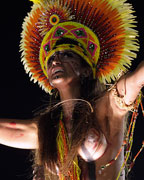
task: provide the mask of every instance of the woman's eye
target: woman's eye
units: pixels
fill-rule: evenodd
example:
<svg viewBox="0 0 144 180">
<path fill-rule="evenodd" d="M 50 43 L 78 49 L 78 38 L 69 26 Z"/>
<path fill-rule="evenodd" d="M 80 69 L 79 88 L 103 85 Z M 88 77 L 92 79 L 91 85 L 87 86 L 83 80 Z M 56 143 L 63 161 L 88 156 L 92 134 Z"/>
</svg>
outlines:
<svg viewBox="0 0 144 180">
<path fill-rule="evenodd" d="M 49 59 L 47 64 L 50 66 L 51 65 L 53 60 L 54 60 L 55 56 L 51 56 Z"/>
<path fill-rule="evenodd" d="M 63 57 L 68 58 L 72 58 L 73 56 L 74 55 L 70 52 L 64 52 L 63 55 Z"/>
</svg>

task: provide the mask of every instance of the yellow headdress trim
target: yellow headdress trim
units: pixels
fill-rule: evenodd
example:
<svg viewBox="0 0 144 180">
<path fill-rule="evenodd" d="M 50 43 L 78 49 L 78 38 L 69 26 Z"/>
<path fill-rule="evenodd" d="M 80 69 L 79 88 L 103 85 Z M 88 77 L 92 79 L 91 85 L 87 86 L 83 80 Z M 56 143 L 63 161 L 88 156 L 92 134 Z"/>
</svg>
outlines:
<svg viewBox="0 0 144 180">
<path fill-rule="evenodd" d="M 96 35 L 87 27 L 79 23 L 78 23 L 70 21 L 69 22 L 59 23 L 52 28 L 51 29 L 45 36 L 41 44 L 40 55 L 40 63 L 44 73 L 47 78 L 48 78 L 47 71 L 47 63 L 49 59 L 55 52 L 65 50 L 70 50 L 76 53 L 82 57 L 91 67 L 93 72 L 93 76 L 95 79 L 96 73 L 96 65 L 99 57 L 100 51 L 100 44 L 98 39 Z M 58 45 L 56 43 L 61 40 L 65 41 Z"/>
</svg>

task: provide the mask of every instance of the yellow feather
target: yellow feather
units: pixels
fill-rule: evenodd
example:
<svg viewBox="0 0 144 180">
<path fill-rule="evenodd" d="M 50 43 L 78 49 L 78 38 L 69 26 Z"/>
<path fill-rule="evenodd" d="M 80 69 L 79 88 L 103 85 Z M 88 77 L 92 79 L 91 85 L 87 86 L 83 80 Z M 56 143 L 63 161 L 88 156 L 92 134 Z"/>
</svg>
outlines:
<svg viewBox="0 0 144 180">
<path fill-rule="evenodd" d="M 40 3 L 41 0 L 29 0 L 36 4 L 39 3 Z"/>
</svg>

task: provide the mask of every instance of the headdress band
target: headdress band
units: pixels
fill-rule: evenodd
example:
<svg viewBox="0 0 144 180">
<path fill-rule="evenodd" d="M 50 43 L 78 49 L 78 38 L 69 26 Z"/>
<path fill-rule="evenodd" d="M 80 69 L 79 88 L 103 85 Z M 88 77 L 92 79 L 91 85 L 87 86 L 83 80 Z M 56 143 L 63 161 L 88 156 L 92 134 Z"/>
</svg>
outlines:
<svg viewBox="0 0 144 180">
<path fill-rule="evenodd" d="M 48 79 L 47 70 L 47 62 L 49 59 L 55 52 L 65 50 L 70 50 L 76 53 L 82 57 L 91 67 L 93 71 L 93 75 L 95 79 L 95 77 L 96 65 L 99 57 L 100 49 L 100 44 L 98 39 L 94 33 L 87 27 L 79 23 L 69 21 L 69 22 L 60 23 L 52 28 L 51 29 L 45 36 L 42 42 L 40 52 L 40 60 L 41 66 L 45 75 Z M 58 46 L 57 42 L 59 42 Z"/>
</svg>

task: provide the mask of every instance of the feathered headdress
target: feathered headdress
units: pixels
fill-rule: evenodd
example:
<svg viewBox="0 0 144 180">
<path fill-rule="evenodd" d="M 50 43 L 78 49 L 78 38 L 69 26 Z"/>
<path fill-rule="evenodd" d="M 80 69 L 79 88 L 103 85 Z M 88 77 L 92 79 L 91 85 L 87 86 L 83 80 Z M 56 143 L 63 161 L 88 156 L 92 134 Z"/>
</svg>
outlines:
<svg viewBox="0 0 144 180">
<path fill-rule="evenodd" d="M 21 41 L 20 48 L 22 52 L 22 59 L 26 72 L 29 73 L 31 80 L 38 83 L 45 91 L 51 93 L 52 88 L 49 82 L 48 76 L 46 72 L 47 68 L 47 62 L 50 56 L 57 51 L 65 49 L 74 51 L 82 57 L 89 64 L 92 69 L 94 78 L 98 78 L 103 83 L 109 83 L 113 80 L 115 80 L 120 71 L 126 71 L 131 64 L 131 62 L 136 56 L 135 51 L 138 51 L 139 47 L 137 39 L 138 33 L 134 28 L 136 23 L 134 15 L 132 13 L 134 12 L 131 5 L 125 2 L 127 0 L 32 0 L 34 4 L 31 11 L 25 19 L 23 25 L 22 39 Z"/>
</svg>

